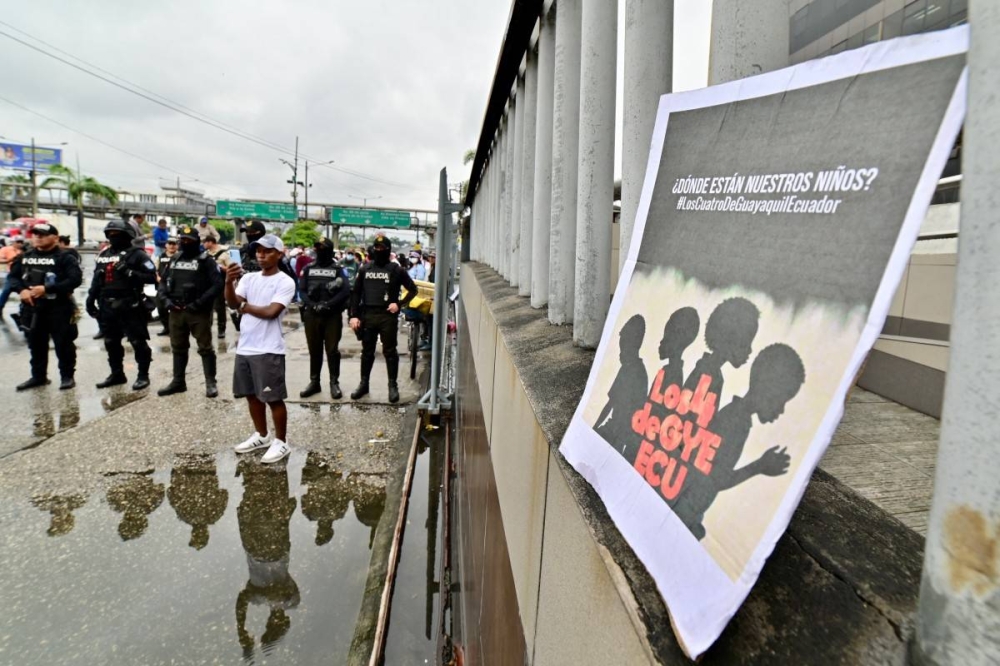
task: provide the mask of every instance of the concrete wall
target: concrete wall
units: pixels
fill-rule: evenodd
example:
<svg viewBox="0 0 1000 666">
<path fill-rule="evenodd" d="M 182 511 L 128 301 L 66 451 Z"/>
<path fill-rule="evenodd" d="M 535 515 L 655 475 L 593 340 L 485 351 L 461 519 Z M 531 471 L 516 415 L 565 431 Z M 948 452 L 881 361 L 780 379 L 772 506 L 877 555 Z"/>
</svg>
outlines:
<svg viewBox="0 0 1000 666">
<path fill-rule="evenodd" d="M 620 534 L 591 486 L 564 461 L 557 449 L 582 393 L 595 353 L 574 345 L 569 327 L 553 325 L 497 273 L 480 263 L 462 264 L 459 336 L 456 454 L 456 551 L 454 576 L 455 640 L 465 648 L 467 664 L 690 664 L 673 635 L 669 615 L 654 582 Z M 777 545 L 753 591 L 714 646 L 699 661 L 704 666 L 740 663 L 769 664 L 901 663 L 917 596 L 922 538 L 880 508 L 818 469 L 787 531 Z"/>
<path fill-rule="evenodd" d="M 858 382 L 860 386 L 924 413 L 940 418 L 950 349 L 949 340 L 955 282 L 956 256 L 953 252 L 923 253 L 919 247 L 913 254 L 893 301 L 882 334 L 874 346 L 864 371 Z"/>
<path fill-rule="evenodd" d="M 509 563 L 508 572 L 477 573 L 476 556 L 465 557 L 474 571 L 461 574 L 466 587 L 480 590 L 479 595 L 463 595 L 464 638 L 470 663 L 521 663 L 517 650 L 488 639 L 504 624 L 516 621 L 525 646 L 525 662 L 542 666 L 552 664 L 645 664 L 649 658 L 595 541 L 552 453 L 492 312 L 472 271 L 464 271 L 461 279 L 462 309 L 459 326 L 469 343 L 460 362 L 466 386 L 460 386 L 462 425 L 460 438 L 478 418 L 466 410 L 469 399 L 465 390 L 475 384 L 489 460 L 472 461 L 477 454 L 459 455 L 459 479 L 471 473 L 477 479 L 492 475 L 495 486 L 475 480 L 459 488 L 459 504 L 467 511 L 464 524 L 493 549 L 505 548 Z M 496 602 L 506 586 L 512 586 L 516 600 L 516 613 Z M 497 497 L 500 525 L 488 505 L 494 500 L 470 497 L 477 492 Z M 479 539 L 474 537 L 472 547 L 478 549 Z M 482 445 L 466 441 L 462 447 Z M 488 473 L 480 469 L 487 462 L 490 468 Z M 507 579 L 496 583 L 487 577 Z M 472 526 L 485 522 L 485 529 Z"/>
</svg>

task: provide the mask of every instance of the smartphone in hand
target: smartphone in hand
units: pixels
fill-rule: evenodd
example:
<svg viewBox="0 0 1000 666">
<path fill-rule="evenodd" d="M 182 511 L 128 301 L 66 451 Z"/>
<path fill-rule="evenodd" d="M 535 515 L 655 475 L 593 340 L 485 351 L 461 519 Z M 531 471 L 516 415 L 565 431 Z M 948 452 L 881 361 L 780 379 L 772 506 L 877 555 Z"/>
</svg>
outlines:
<svg viewBox="0 0 1000 666">
<path fill-rule="evenodd" d="M 241 254 L 239 249 L 235 248 L 231 248 L 229 251 L 229 256 L 231 261 L 236 264 L 241 264 Z"/>
</svg>

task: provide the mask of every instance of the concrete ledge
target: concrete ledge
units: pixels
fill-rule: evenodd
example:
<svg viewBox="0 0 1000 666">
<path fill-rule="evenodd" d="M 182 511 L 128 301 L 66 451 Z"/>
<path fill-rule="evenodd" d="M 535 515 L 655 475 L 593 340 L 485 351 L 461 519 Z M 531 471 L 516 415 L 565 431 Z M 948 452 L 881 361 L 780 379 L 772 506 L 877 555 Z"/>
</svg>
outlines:
<svg viewBox="0 0 1000 666">
<path fill-rule="evenodd" d="M 821 470 L 817 471 L 789 528 L 776 547 L 752 593 L 715 646 L 699 662 L 709 664 L 756 663 L 903 663 L 911 617 L 916 609 L 924 539 L 880 509 Z M 549 473 L 562 475 L 639 635 L 652 661 L 665 664 L 689 663 L 674 639 L 668 613 L 650 577 L 619 533 L 593 489 L 558 453 L 558 446 L 582 394 L 595 353 L 574 347 L 570 328 L 549 325 L 545 310 L 535 310 L 494 271 L 482 264 L 465 263 L 462 270 L 473 274 L 482 293 L 481 307 L 490 311 L 553 457 Z M 479 373 L 493 373 L 493 366 L 476 368 Z"/>
</svg>

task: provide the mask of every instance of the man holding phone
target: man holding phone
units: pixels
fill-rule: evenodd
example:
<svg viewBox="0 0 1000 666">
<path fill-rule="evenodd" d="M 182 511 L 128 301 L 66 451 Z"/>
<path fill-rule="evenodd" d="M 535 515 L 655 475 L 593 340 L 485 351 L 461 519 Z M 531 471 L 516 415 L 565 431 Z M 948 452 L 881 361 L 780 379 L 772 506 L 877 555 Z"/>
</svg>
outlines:
<svg viewBox="0 0 1000 666">
<path fill-rule="evenodd" d="M 247 439 L 235 447 L 236 453 L 245 453 L 268 447 L 260 462 L 275 463 L 290 455 L 290 446 L 286 443 L 287 411 L 284 401 L 287 396 L 285 380 L 285 346 L 281 322 L 295 294 L 295 281 L 278 268 L 283 257 L 284 243 L 274 234 L 265 234 L 248 247 L 261 271 L 245 273 L 239 264 L 230 265 L 226 272 L 225 293 L 226 303 L 242 316 L 234 370 L 233 388 L 234 398 L 246 397 L 255 430 Z M 269 404 L 274 424 L 273 438 L 267 427 L 267 408 Z"/>
</svg>

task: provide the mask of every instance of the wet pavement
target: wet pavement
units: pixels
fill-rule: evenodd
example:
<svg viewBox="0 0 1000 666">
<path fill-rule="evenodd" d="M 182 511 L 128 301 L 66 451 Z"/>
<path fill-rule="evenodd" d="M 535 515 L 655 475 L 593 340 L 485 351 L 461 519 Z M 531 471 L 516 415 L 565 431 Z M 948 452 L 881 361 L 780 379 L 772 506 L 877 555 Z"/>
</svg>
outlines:
<svg viewBox="0 0 1000 666">
<path fill-rule="evenodd" d="M 231 379 L 235 332 L 218 342 L 220 398 L 205 399 L 199 363 L 188 365 L 188 393 L 159 399 L 154 391 L 169 381 L 169 349 L 164 338 L 153 338 L 152 389 L 135 393 L 124 387 L 101 391 L 92 386 L 108 373 L 101 341 L 91 340 L 96 328 L 87 317 L 80 324 L 77 389 L 60 393 L 54 385 L 19 394 L 12 387 L 28 375 L 28 354 L 22 338 L 9 322 L 12 300 L 0 329 L 0 400 L 5 437 L 0 448 L 0 584 L 5 614 L 0 622 L 0 664 L 345 663 L 366 659 L 396 512 L 405 461 L 411 438 L 412 404 L 419 396 L 418 383 L 401 379 L 402 405 L 386 405 L 385 367 L 380 356 L 372 376 L 372 395 L 358 403 L 329 400 L 327 377 L 323 378 L 324 393 L 308 400 L 288 400 L 290 459 L 271 467 L 259 463 L 260 453 L 239 457 L 231 450 L 251 429 L 244 401 L 232 399 Z M 288 393 L 295 397 L 308 380 L 308 358 L 296 315 L 288 316 Z M 349 333 L 343 344 L 342 388 L 348 393 L 357 382 L 359 342 Z M 398 663 L 425 663 L 422 655 L 396 651 Z M 132 380 L 136 371 L 127 353 L 126 372 Z"/>
</svg>

